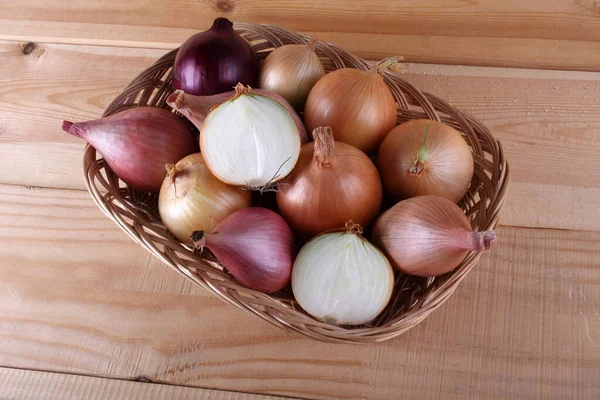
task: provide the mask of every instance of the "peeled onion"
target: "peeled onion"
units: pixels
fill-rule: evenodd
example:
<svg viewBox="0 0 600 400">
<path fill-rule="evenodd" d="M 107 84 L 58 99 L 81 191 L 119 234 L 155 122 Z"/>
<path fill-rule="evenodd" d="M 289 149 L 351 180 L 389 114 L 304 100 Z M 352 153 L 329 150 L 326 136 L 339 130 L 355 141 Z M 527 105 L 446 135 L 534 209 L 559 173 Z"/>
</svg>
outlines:
<svg viewBox="0 0 600 400">
<path fill-rule="evenodd" d="M 180 117 L 166 110 L 153 107 L 138 107 L 125 110 L 110 116 L 96 120 L 78 123 L 64 121 L 62 127 L 64 131 L 74 136 L 82 138 L 96 149 L 103 157 L 105 161 L 118 177 L 132 187 L 143 191 L 158 192 L 166 175 L 165 164 L 170 163 L 175 163 L 187 155 L 198 151 L 198 143 L 190 130 Z"/>
<path fill-rule="evenodd" d="M 316 83 L 310 93 L 306 102 L 304 120 L 309 132 L 320 126 L 329 126 L 333 129 L 335 141 L 350 144 L 368 154 L 376 150 L 386 134 L 395 126 L 397 115 L 397 106 L 393 96 L 384 81 L 382 74 L 387 68 L 395 68 L 398 64 L 395 58 L 384 60 L 368 71 L 362 71 L 350 68 L 339 69 L 326 75 Z"/>
<path fill-rule="evenodd" d="M 214 175 L 222 181 L 231 185 L 242 186 L 252 189 L 263 189 L 283 179 L 292 171 L 299 157 L 301 142 L 300 132 L 291 113 L 282 105 L 268 96 L 256 93 L 240 84 L 236 88 L 236 93 L 232 98 L 213 109 L 204 120 L 200 137 L 201 148 L 206 164 Z"/>
<path fill-rule="evenodd" d="M 360 226 L 350 221 L 346 224 L 346 229 L 340 232 L 333 232 L 321 234 L 310 241 L 301 249 L 295 260 L 292 272 L 292 287 L 295 299 L 306 312 L 318 319 L 328 323 L 340 325 L 358 325 L 366 323 L 375 318 L 388 304 L 393 290 L 394 277 L 391 265 L 382 252 L 361 236 L 363 230 Z"/>
<path fill-rule="evenodd" d="M 369 225 L 378 214 L 382 199 L 382 189 L 379 175 L 375 166 L 365 154 L 353 146 L 343 143 L 334 143 L 332 131 L 329 127 L 321 127 L 314 130 L 313 136 L 315 141 L 304 145 L 296 167 L 283 187 L 276 194 L 279 210 L 295 232 L 309 238 L 324 231 L 342 226 L 350 219 L 363 226 Z"/>
<path fill-rule="evenodd" d="M 205 247 L 210 249 L 224 267 L 244 286 L 261 292 L 270 293 L 277 291 L 288 285 L 290 280 L 293 260 L 293 233 L 283 218 L 273 211 L 264 208 L 252 207 L 236 211 L 220 223 L 212 233 L 200 231 L 194 232 L 191 237 L 195 246 L 201 249 Z"/>
<path fill-rule="evenodd" d="M 251 193 L 238 187 L 230 186 L 218 180 L 207 168 L 200 153 L 194 153 L 184 158 L 175 164 L 166 164 L 167 175 L 160 190 L 158 207 L 161 218 L 165 226 L 183 243 L 192 244 L 190 236 L 195 230 L 202 230 L 209 233 L 223 220 L 228 216 L 239 209 L 249 207 L 251 202 Z"/>
<path fill-rule="evenodd" d="M 449 126 L 439 122 L 428 120 L 412 120 L 396 127 L 386 136 L 379 150 L 378 165 L 385 190 L 398 200 L 416 196 L 429 195 L 435 195 L 447 198 L 456 203 L 460 200 L 467 190 L 472 179 L 474 168 L 473 157 L 470 148 L 459 132 Z"/>
<path fill-rule="evenodd" d="M 494 231 L 477 232 L 473 231 L 465 214 L 456 204 L 449 200 L 438 196 L 419 196 L 399 202 L 380 216 L 376 222 L 373 231 L 373 240 L 386 255 L 395 267 L 408 274 L 426 277 L 442 275 L 455 269 L 464 259 L 469 251 L 481 251 L 489 248 L 496 235 Z"/>
</svg>

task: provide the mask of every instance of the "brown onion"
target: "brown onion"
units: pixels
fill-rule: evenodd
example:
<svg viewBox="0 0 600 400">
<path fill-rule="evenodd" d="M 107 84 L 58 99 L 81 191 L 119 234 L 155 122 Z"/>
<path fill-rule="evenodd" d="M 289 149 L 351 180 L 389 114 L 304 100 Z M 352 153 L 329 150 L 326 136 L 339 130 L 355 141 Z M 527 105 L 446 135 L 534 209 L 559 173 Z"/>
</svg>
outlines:
<svg viewBox="0 0 600 400">
<path fill-rule="evenodd" d="M 174 163 L 191 153 L 198 152 L 198 143 L 187 126 L 181 118 L 174 114 L 163 109 L 152 107 L 138 107 L 125 110 L 113 115 L 96 120 L 78 123 L 63 121 L 62 129 L 70 134 L 84 139 L 100 153 L 106 162 L 118 177 L 134 188 L 145 191 L 158 192 L 166 175 L 165 164 Z"/>
<path fill-rule="evenodd" d="M 382 187 L 377 169 L 365 154 L 353 146 L 343 143 L 334 143 L 332 130 L 328 127 L 321 127 L 314 130 L 313 134 L 315 141 L 304 145 L 295 168 L 290 177 L 282 186 L 276 197 L 280 212 L 296 232 L 306 237 L 311 237 L 324 231 L 342 226 L 350 219 L 363 226 L 369 226 L 378 213 L 382 198 Z"/>
<path fill-rule="evenodd" d="M 208 247 L 226 269 L 244 286 L 261 292 L 270 293 L 277 291 L 288 285 L 290 281 L 293 261 L 293 233 L 283 218 L 274 212 L 264 208 L 252 207 L 239 210 L 232 214 L 220 223 L 212 234 L 201 231 L 194 232 L 191 237 L 196 247 L 201 248 Z"/>
<path fill-rule="evenodd" d="M 436 196 L 419 196 L 399 202 L 380 216 L 376 222 L 373 231 L 373 242 L 380 247 L 396 268 L 408 274 L 426 277 L 437 276 L 451 271 L 461 263 L 469 251 L 481 251 L 489 248 L 496 235 L 494 231 L 474 232 L 471 227 L 467 218 L 462 210 L 450 200 Z"/>
<path fill-rule="evenodd" d="M 264 89 L 278 94 L 285 98 L 294 108 L 299 109 L 303 108 L 310 91 L 317 81 L 325 75 L 325 70 L 320 60 L 315 51 L 316 46 L 318 42 L 318 38 L 312 38 L 308 44 L 293 44 L 285 45 L 275 49 L 266 58 L 261 68 L 259 78 L 259 86 Z"/>
<path fill-rule="evenodd" d="M 447 198 L 456 203 L 460 200 L 467 190 L 472 178 L 474 169 L 473 157 L 470 148 L 459 132 L 449 126 L 439 122 L 428 120 L 412 120 L 396 127 L 385 138 L 379 150 L 378 165 L 385 190 L 397 199 L 401 199 L 424 195 L 435 195 Z"/>
<path fill-rule="evenodd" d="M 165 226 L 183 243 L 192 244 L 190 236 L 195 230 L 203 230 L 210 233 L 223 220 L 228 216 L 239 209 L 249 207 L 251 202 L 251 193 L 240 188 L 227 185 L 212 175 L 204 163 L 201 153 L 194 153 L 184 158 L 175 164 L 166 164 L 167 175 L 160 190 L 158 207 L 161 218 Z"/>
<path fill-rule="evenodd" d="M 348 68 L 333 71 L 318 81 L 311 91 L 306 102 L 304 120 L 309 132 L 320 126 L 331 126 L 333 130 L 336 141 L 346 143 L 354 146 L 368 154 L 376 150 L 386 134 L 395 126 L 397 114 L 397 108 L 395 100 L 385 82 L 382 75 L 386 69 L 398 67 L 397 58 L 388 58 L 377 64 L 373 69 L 366 71 Z"/>
</svg>

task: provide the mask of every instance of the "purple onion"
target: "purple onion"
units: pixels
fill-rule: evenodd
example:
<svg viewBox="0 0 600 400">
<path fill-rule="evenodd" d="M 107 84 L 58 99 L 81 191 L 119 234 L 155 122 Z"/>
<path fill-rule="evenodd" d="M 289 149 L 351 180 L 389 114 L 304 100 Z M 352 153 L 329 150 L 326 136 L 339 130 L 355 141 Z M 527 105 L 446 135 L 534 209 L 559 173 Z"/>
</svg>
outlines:
<svg viewBox="0 0 600 400">
<path fill-rule="evenodd" d="M 183 90 L 186 94 L 199 95 L 212 95 L 231 90 L 239 82 L 254 87 L 258 79 L 259 65 L 249 44 L 238 33 L 234 31 L 232 22 L 225 18 L 216 18 L 209 30 L 196 34 L 188 39 L 180 48 L 176 57 L 173 70 L 173 87 L 177 90 Z"/>
</svg>

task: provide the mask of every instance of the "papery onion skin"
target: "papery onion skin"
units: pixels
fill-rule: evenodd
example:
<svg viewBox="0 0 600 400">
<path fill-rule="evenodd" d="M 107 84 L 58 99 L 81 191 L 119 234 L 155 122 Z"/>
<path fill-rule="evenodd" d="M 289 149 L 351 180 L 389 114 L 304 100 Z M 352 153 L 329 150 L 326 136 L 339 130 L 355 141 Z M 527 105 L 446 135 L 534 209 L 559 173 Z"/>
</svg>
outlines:
<svg viewBox="0 0 600 400">
<path fill-rule="evenodd" d="M 204 120 L 212 109 L 230 99 L 235 95 L 236 91 L 230 91 L 210 96 L 195 96 L 178 90 L 167 97 L 166 102 L 169 106 L 183 114 L 187 118 L 201 131 Z M 285 107 L 293 117 L 301 136 L 302 144 L 307 143 L 309 138 L 303 123 L 294 109 L 282 96 L 259 88 L 252 88 L 252 92 L 266 96 L 276 101 Z"/>
<path fill-rule="evenodd" d="M 295 298 L 303 309 L 318 320 L 337 325 L 359 325 L 371 321 L 386 307 L 392 295 L 394 284 L 394 277 L 391 265 L 382 252 L 361 236 L 362 228 L 350 220 L 341 232 L 328 232 L 315 237 L 304 246 L 297 255 L 292 272 L 292 287 Z"/>
<path fill-rule="evenodd" d="M 279 210 L 295 232 L 306 238 L 310 238 L 324 231 L 342 226 L 350 219 L 365 227 L 371 224 L 379 212 L 382 199 L 382 188 L 379 175 L 375 166 L 365 154 L 353 146 L 341 142 L 334 144 L 331 129 L 327 127 L 319 127 L 314 132 L 315 141 L 304 145 L 295 169 L 276 195 Z"/>
<path fill-rule="evenodd" d="M 317 81 L 325 75 L 325 70 L 320 60 L 315 51 L 318 39 L 312 38 L 309 44 L 291 44 L 282 46 L 272 51 L 265 60 L 260 71 L 259 78 L 259 86 L 264 89 L 279 94 L 284 98 L 296 109 L 302 109 L 305 103 L 310 91 Z"/>
<path fill-rule="evenodd" d="M 329 126 L 333 129 L 335 140 L 349 144 L 368 154 L 374 153 L 387 133 L 395 126 L 397 114 L 397 106 L 393 96 L 380 74 L 384 71 L 376 69 L 367 71 L 362 71 L 350 68 L 345 68 L 331 72 L 317 82 L 309 94 L 304 111 L 304 121 L 309 132 L 320 126 Z"/>
<path fill-rule="evenodd" d="M 228 216 L 239 209 L 249 207 L 251 203 L 251 193 L 240 188 L 227 185 L 216 178 L 205 165 L 201 153 L 194 153 L 184 158 L 175 164 L 167 164 L 167 176 L 164 181 L 161 188 L 158 201 L 159 212 L 164 225 L 183 243 L 192 245 L 190 235 L 197 230 L 202 230 L 210 234 L 216 226 Z"/>
<path fill-rule="evenodd" d="M 233 28 L 233 23 L 225 18 L 216 18 L 209 30 L 193 35 L 181 46 L 176 56 L 173 69 L 173 87 L 177 90 L 182 90 L 186 93 L 196 95 L 212 95 L 231 90 L 239 82 L 254 86 L 258 78 L 259 66 L 251 46 Z"/>
<path fill-rule="evenodd" d="M 419 196 L 399 202 L 380 216 L 374 226 L 372 235 L 373 241 L 386 255 L 395 267 L 407 274 L 425 277 L 430 277 L 442 275 L 455 269 L 464 259 L 469 251 L 480 251 L 489 248 L 496 237 L 495 231 L 473 232 L 468 220 L 463 211 L 450 200 L 436 196 Z"/>
<path fill-rule="evenodd" d="M 214 108 L 205 119 L 200 137 L 200 145 L 206 164 L 214 175 L 222 181 L 231 185 L 242 186 L 252 190 L 265 190 L 282 180 L 292 171 L 299 157 L 301 144 L 301 135 L 292 115 L 283 105 L 267 96 L 253 92 L 251 88 L 238 84 L 235 95 L 229 100 Z"/>
<path fill-rule="evenodd" d="M 200 248 L 207 247 L 216 256 L 219 261 L 234 277 L 243 286 L 265 293 L 272 293 L 280 290 L 287 286 L 290 281 L 293 262 L 293 233 L 283 218 L 274 212 L 264 208 L 252 207 L 239 210 L 232 214 L 220 223 L 212 234 L 199 231 L 192 233 L 192 239 L 196 247 Z"/>
<path fill-rule="evenodd" d="M 456 203 L 461 199 L 467 190 L 472 179 L 474 168 L 473 156 L 469 146 L 459 133 L 451 127 L 439 122 L 428 120 L 413 120 L 395 127 L 385 138 L 381 145 L 378 155 L 378 166 L 386 192 L 396 199 L 402 199 L 425 195 L 435 195 L 447 198 Z"/>
<path fill-rule="evenodd" d="M 166 110 L 153 107 L 138 107 L 125 110 L 101 119 L 77 123 L 63 121 L 62 129 L 70 134 L 84 139 L 98 151 L 112 170 L 127 184 L 139 190 L 153 192 L 158 192 L 166 175 L 165 164 L 174 163 L 186 156 L 199 150 L 198 143 L 189 128 L 181 118 Z"/>
</svg>

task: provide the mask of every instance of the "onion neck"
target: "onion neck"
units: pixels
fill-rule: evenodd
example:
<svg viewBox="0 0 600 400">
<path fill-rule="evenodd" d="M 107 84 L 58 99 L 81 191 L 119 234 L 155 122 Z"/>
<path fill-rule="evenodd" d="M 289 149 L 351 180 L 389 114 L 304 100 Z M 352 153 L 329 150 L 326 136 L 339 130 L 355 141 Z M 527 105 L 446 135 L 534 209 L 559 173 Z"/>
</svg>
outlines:
<svg viewBox="0 0 600 400">
<path fill-rule="evenodd" d="M 211 28 L 211 30 L 222 31 L 220 32 L 227 31 L 231 31 L 233 27 L 233 23 L 229 20 L 226 18 L 220 17 L 215 19 Z"/>
<path fill-rule="evenodd" d="M 205 246 L 206 248 L 206 235 L 204 231 L 194 231 L 190 236 L 191 239 L 195 248 L 199 249 L 201 253 L 203 250 Z"/>
<path fill-rule="evenodd" d="M 350 220 L 346 222 L 345 227 L 346 233 L 351 234 L 362 235 L 363 233 L 363 228 L 357 223 L 351 220 Z"/>
<path fill-rule="evenodd" d="M 375 64 L 372 70 L 375 74 L 382 75 L 385 71 L 400 72 L 404 70 L 404 68 L 400 61 L 403 60 L 403 57 L 397 56 L 393 56 L 384 59 Z"/>
<path fill-rule="evenodd" d="M 313 158 L 320 166 L 325 167 L 331 167 L 331 160 L 335 144 L 331 127 L 318 127 L 313 130 L 314 146 L 313 154 Z"/>
<path fill-rule="evenodd" d="M 424 169 L 427 162 L 431 156 L 431 155 L 427 146 L 427 141 L 428 133 L 430 126 L 430 121 L 428 121 L 426 126 L 424 135 L 424 139 L 422 143 L 419 147 L 417 151 L 417 157 L 413 164 L 409 169 L 409 173 L 415 175 L 420 175 Z"/>
<path fill-rule="evenodd" d="M 235 94 L 228 100 L 230 101 L 234 100 L 238 98 L 243 95 L 249 95 L 252 88 L 249 86 L 244 86 L 242 83 L 238 82 L 238 83 L 235 87 Z"/>
<path fill-rule="evenodd" d="M 312 36 L 314 37 L 311 37 L 307 46 L 309 50 L 314 52 L 316 49 L 316 47 L 320 41 L 320 39 L 316 37 Z"/>
<path fill-rule="evenodd" d="M 459 247 L 469 250 L 476 251 L 480 251 L 485 250 L 490 248 L 491 244 L 496 238 L 496 233 L 492 230 L 481 232 L 468 232 L 465 237 L 464 244 Z"/>
<path fill-rule="evenodd" d="M 170 106 L 176 110 L 180 111 L 188 108 L 186 98 L 184 91 L 180 90 L 176 90 L 176 91 L 169 95 L 166 100 L 166 103 Z"/>
<path fill-rule="evenodd" d="M 83 137 L 83 130 L 79 124 L 64 120 L 62 126 L 62 130 L 70 134 L 71 135 L 81 138 Z"/>
</svg>

